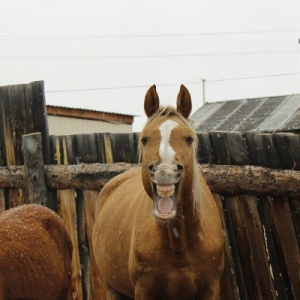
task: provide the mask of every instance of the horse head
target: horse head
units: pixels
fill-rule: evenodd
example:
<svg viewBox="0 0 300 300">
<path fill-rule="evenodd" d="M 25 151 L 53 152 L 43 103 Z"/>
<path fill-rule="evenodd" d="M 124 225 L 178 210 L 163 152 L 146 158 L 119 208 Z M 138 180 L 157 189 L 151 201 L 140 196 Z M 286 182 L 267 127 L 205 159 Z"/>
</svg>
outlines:
<svg viewBox="0 0 300 300">
<path fill-rule="evenodd" d="M 177 215 L 178 208 L 182 206 L 183 196 L 192 192 L 196 163 L 197 136 L 193 128 L 188 120 L 192 107 L 190 93 L 182 84 L 177 99 L 177 108 L 165 107 L 160 107 L 159 100 L 155 85 L 154 85 L 146 92 L 144 107 L 148 120 L 140 136 L 140 143 L 139 147 L 142 164 L 142 178 L 144 187 L 147 193 L 153 200 L 153 213 L 156 218 L 164 220 L 172 219 Z"/>
</svg>

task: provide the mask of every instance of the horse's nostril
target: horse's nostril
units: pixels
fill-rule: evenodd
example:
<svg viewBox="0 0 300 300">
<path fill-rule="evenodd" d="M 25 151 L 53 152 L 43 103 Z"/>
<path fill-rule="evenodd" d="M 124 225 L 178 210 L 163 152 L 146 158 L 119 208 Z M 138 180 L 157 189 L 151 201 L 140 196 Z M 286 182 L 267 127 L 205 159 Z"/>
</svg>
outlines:
<svg viewBox="0 0 300 300">
<path fill-rule="evenodd" d="M 155 171 L 155 167 L 154 164 L 149 164 L 148 167 L 148 171 L 150 172 L 154 172 Z"/>
<path fill-rule="evenodd" d="M 184 168 L 183 165 L 179 164 L 177 164 L 177 170 L 180 172 L 182 172 Z"/>
</svg>

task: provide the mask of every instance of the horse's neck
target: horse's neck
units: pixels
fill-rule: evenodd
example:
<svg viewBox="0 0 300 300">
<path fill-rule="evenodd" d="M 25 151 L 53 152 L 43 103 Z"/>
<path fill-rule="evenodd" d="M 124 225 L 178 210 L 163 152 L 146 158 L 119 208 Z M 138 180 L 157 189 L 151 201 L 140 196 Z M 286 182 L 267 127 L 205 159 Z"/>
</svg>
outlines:
<svg viewBox="0 0 300 300">
<path fill-rule="evenodd" d="M 195 187 L 196 184 L 201 184 L 201 189 L 206 187 L 200 183 L 202 178 L 198 172 L 198 167 L 193 174 L 193 176 L 188 177 L 184 183 L 183 181 L 183 186 L 181 192 L 178 196 L 178 202 L 177 215 L 174 220 L 168 222 L 164 229 L 165 233 L 164 236 L 167 241 L 170 248 L 174 251 L 179 252 L 184 251 L 188 247 L 192 247 L 197 244 L 201 241 L 201 237 L 203 233 L 203 229 L 201 223 L 201 218 L 200 213 L 195 206 L 195 202 L 200 201 L 200 186 Z M 194 197 L 199 198 L 196 201 Z M 195 163 L 195 169 L 197 166 Z"/>
<path fill-rule="evenodd" d="M 199 241 L 199 237 L 201 234 L 201 230 L 200 221 L 199 217 L 195 217 L 195 212 L 193 206 L 193 202 L 189 199 L 185 198 L 183 207 L 179 207 L 178 216 L 173 220 L 167 223 L 166 229 L 168 242 L 170 247 L 173 251 L 178 252 L 184 251 L 187 247 L 192 246 Z"/>
</svg>

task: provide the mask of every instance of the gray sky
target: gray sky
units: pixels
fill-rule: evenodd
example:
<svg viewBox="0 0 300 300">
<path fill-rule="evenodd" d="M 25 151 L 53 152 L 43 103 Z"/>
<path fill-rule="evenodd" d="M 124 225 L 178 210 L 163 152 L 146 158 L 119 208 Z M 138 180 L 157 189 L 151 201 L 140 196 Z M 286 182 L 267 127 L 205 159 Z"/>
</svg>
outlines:
<svg viewBox="0 0 300 300">
<path fill-rule="evenodd" d="M 194 111 L 202 105 L 202 79 L 207 80 L 205 88 L 207 102 L 224 100 L 300 93 L 300 0 L 267 0 L 177 1 L 159 0 L 145 1 L 141 0 L 79 1 L 1 0 L 0 21 L 0 86 L 4 85 L 26 83 L 37 80 L 44 80 L 47 104 L 91 109 L 138 115 L 143 115 L 143 100 L 148 87 L 155 82 L 162 104 L 174 104 L 181 83 L 185 84 L 191 92 Z M 138 117 L 134 125 L 134 131 L 139 131 L 146 118 Z"/>
</svg>

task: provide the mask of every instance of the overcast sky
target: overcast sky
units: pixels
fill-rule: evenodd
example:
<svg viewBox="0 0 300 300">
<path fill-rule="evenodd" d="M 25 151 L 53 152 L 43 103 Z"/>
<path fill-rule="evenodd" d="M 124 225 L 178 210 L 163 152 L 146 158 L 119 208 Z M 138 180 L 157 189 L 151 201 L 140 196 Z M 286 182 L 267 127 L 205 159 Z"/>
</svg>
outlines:
<svg viewBox="0 0 300 300">
<path fill-rule="evenodd" d="M 194 111 L 203 104 L 202 79 L 206 79 L 205 90 L 206 102 L 235 99 L 292 94 L 300 93 L 300 1 L 255 0 L 187 1 L 138 0 L 80 1 L 1 0 L 0 21 L 0 86 L 25 83 L 40 80 L 45 81 L 46 99 L 47 104 L 115 112 L 142 116 L 144 95 L 150 85 L 156 84 L 162 104 L 174 104 L 181 83 L 185 84 L 191 92 Z M 134 131 L 140 131 L 145 118 L 137 117 L 134 126 Z"/>
</svg>

